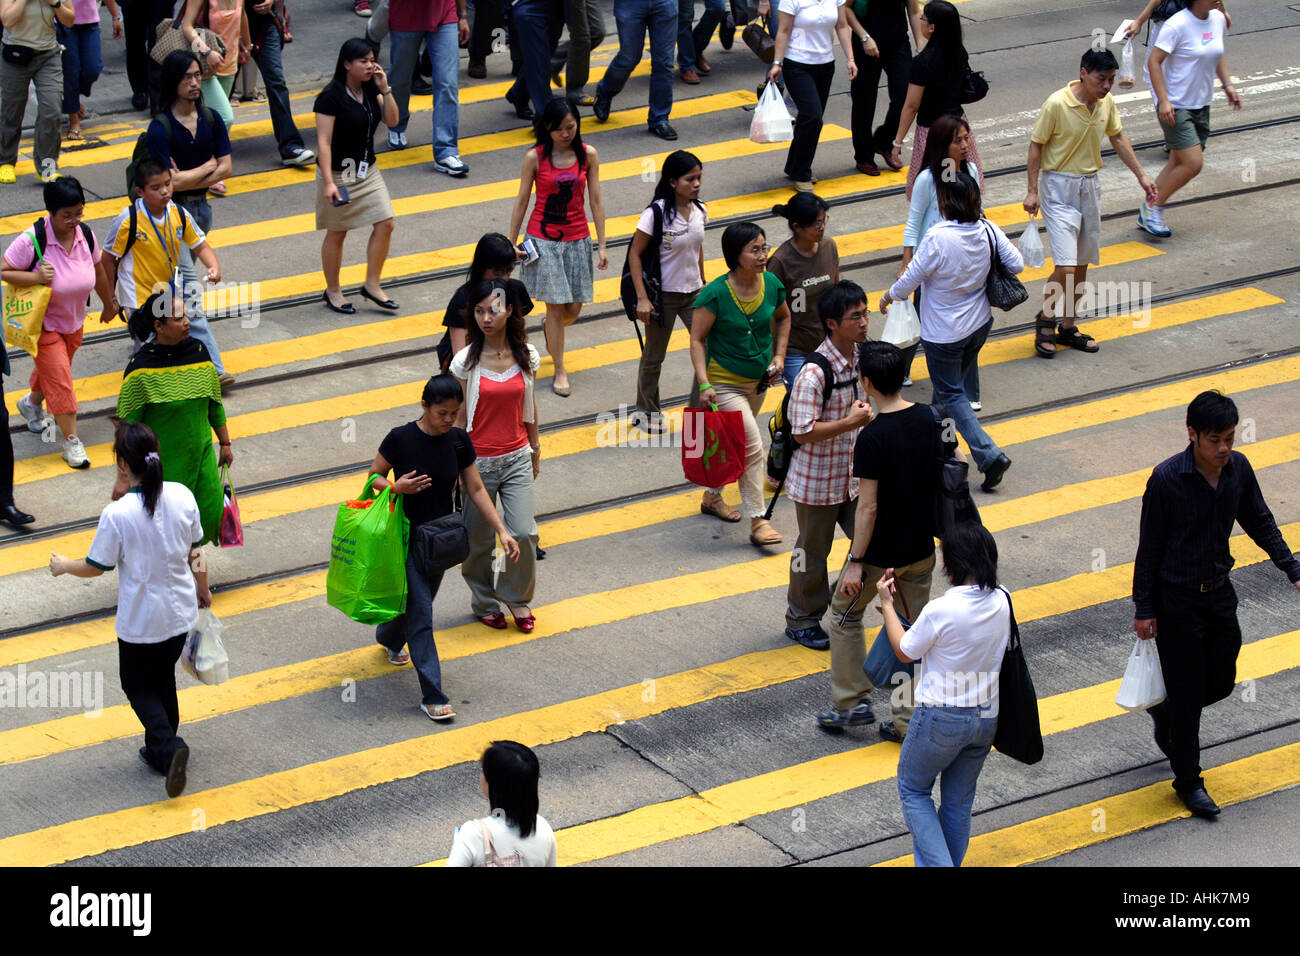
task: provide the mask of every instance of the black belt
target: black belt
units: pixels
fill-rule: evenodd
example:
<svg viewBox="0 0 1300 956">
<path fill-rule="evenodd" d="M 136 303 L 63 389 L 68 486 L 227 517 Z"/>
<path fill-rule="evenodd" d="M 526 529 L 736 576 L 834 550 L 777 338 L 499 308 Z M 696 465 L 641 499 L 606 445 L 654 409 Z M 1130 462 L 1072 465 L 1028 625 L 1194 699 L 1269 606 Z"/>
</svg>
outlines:
<svg viewBox="0 0 1300 956">
<path fill-rule="evenodd" d="M 1191 585 L 1201 593 L 1207 593 L 1215 591 L 1228 584 L 1230 578 L 1226 575 L 1223 577 L 1196 585 Z"/>
</svg>

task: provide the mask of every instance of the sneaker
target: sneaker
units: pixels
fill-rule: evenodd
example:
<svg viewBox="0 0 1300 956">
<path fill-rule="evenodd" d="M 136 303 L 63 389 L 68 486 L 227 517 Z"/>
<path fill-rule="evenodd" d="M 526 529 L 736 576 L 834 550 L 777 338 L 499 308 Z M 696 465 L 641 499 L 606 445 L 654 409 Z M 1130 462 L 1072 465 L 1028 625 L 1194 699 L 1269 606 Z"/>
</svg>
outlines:
<svg viewBox="0 0 1300 956">
<path fill-rule="evenodd" d="M 1165 224 L 1163 220 L 1163 209 L 1159 206 L 1150 206 L 1144 201 L 1139 209 L 1138 218 L 1138 226 L 1154 236 L 1164 238 L 1172 235 L 1171 231 Z"/>
<path fill-rule="evenodd" d="M 354 12 L 359 16 L 365 18 L 369 18 L 373 15 L 369 0 L 354 0 Z"/>
<path fill-rule="evenodd" d="M 971 410 L 977 412 L 982 411 L 982 403 L 979 401 L 971 401 L 969 403 Z"/>
<path fill-rule="evenodd" d="M 41 434 L 45 429 L 50 418 L 42 407 L 30 403 L 30 393 L 17 401 L 17 407 L 22 416 L 26 420 L 28 430 L 35 434 Z"/>
<path fill-rule="evenodd" d="M 40 181 L 44 183 L 51 183 L 61 178 L 62 174 L 56 169 L 52 169 L 48 172 L 39 174 Z"/>
<path fill-rule="evenodd" d="M 820 727 L 831 729 L 872 724 L 876 721 L 868 701 L 863 701 L 848 711 L 829 710 L 815 715 Z"/>
<path fill-rule="evenodd" d="M 0 166 L 0 184 L 12 184 L 16 183 L 16 174 L 15 167 L 11 164 L 4 164 Z"/>
<path fill-rule="evenodd" d="M 878 729 L 879 735 L 882 739 L 902 744 L 904 735 L 897 728 L 893 721 L 880 722 Z"/>
<path fill-rule="evenodd" d="M 236 378 L 232 373 L 224 372 L 220 374 L 218 379 L 219 383 L 222 387 L 226 387 L 235 384 Z"/>
<path fill-rule="evenodd" d="M 791 640 L 811 649 L 818 650 L 827 650 L 829 646 L 829 637 L 819 624 L 809 628 L 794 630 L 790 628 L 785 628 L 785 636 Z"/>
<path fill-rule="evenodd" d="M 82 469 L 90 467 L 90 463 L 81 440 L 75 437 L 64 440 L 62 457 L 69 466 L 75 469 Z"/>
<path fill-rule="evenodd" d="M 399 150 L 407 148 L 407 141 L 404 132 L 398 132 L 390 130 L 387 135 L 388 145 L 390 150 Z"/>
<path fill-rule="evenodd" d="M 283 157 L 281 161 L 283 166 L 301 167 L 309 165 L 315 161 L 316 155 L 313 151 L 304 147 L 296 147 L 291 155 L 287 157 Z"/>
<path fill-rule="evenodd" d="M 465 176 L 469 172 L 469 167 L 461 161 L 458 155 L 453 155 L 440 160 L 435 160 L 432 167 L 436 170 L 457 178 Z"/>
<path fill-rule="evenodd" d="M 902 387 L 908 387 L 913 385 L 913 382 L 910 376 L 905 376 L 902 382 Z"/>
</svg>

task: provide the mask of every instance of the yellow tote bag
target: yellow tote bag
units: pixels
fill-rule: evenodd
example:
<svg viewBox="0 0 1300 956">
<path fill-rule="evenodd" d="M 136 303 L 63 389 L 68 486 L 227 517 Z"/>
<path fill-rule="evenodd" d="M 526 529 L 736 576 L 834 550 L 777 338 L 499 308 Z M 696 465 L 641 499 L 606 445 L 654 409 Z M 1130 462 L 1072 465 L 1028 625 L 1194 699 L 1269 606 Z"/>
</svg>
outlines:
<svg viewBox="0 0 1300 956">
<path fill-rule="evenodd" d="M 16 286 L 10 283 L 3 283 L 3 319 L 6 344 L 22 348 L 35 357 L 42 328 L 44 315 L 52 294 L 51 286 L 43 283 L 26 286 Z M 43 264 L 43 255 L 37 245 L 38 260 Z M 36 245 L 34 230 L 32 245 Z"/>
</svg>

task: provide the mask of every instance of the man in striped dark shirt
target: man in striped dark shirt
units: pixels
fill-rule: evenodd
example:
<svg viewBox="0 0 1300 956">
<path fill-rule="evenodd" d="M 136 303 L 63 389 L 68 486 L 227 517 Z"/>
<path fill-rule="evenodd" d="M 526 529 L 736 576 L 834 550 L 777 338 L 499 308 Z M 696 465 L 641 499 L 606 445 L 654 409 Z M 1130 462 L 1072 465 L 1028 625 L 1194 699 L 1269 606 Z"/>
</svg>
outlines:
<svg viewBox="0 0 1300 956">
<path fill-rule="evenodd" d="M 1170 759 L 1176 793 L 1195 815 L 1212 819 L 1220 810 L 1206 792 L 1199 762 L 1199 725 L 1202 708 L 1230 696 L 1235 684 L 1235 666 L 1242 639 L 1236 615 L 1237 598 L 1228 576 L 1234 562 L 1228 540 L 1235 520 L 1300 590 L 1300 566 L 1284 540 L 1264 500 L 1248 459 L 1232 449 L 1239 414 L 1233 401 L 1217 391 L 1205 391 L 1192 400 L 1187 412 L 1188 448 L 1155 467 L 1144 494 L 1133 588 L 1136 610 L 1134 627 L 1140 639 L 1156 639 L 1167 696 L 1163 702 L 1150 709 L 1157 745 Z"/>
</svg>

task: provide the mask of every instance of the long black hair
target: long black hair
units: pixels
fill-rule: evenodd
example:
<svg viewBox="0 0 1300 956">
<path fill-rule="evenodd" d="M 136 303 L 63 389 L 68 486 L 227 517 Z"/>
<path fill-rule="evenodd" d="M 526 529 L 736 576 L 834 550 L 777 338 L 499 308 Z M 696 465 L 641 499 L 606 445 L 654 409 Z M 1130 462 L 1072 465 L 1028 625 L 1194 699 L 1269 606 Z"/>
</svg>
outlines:
<svg viewBox="0 0 1300 956">
<path fill-rule="evenodd" d="M 484 279 L 470 286 L 466 310 L 466 331 L 469 350 L 468 364 L 472 366 L 478 364 L 485 341 L 485 336 L 474 315 L 475 307 L 484 300 L 497 295 L 501 296 L 503 303 L 510 313 L 506 326 L 506 338 L 513 357 L 525 375 L 532 375 L 525 322 L 518 290 L 520 285 L 513 280 Z"/>
<path fill-rule="evenodd" d="M 509 267 L 512 272 L 517 260 L 516 248 L 505 235 L 494 232 L 483 235 L 476 244 L 467 276 L 466 286 L 473 286 L 484 279 L 488 270 Z"/>
<path fill-rule="evenodd" d="M 929 169 L 936 184 L 944 178 L 945 163 L 949 158 L 949 150 L 959 130 L 964 128 L 969 136 L 970 132 L 970 125 L 964 118 L 944 115 L 937 118 L 930 128 L 927 138 L 922 165 L 923 169 Z M 953 173 L 965 171 L 964 162 L 960 169 L 953 170 Z"/>
<path fill-rule="evenodd" d="M 159 445 L 156 433 L 146 425 L 115 419 L 114 455 L 116 459 L 122 461 L 133 475 L 138 478 L 142 501 L 148 516 L 153 516 L 161 494 L 163 480 L 163 470 L 159 455 Z"/>
<path fill-rule="evenodd" d="M 955 6 L 947 0 L 932 0 L 924 5 L 924 18 L 935 28 L 927 43 L 927 49 L 935 48 L 941 55 L 941 59 L 950 73 L 956 70 L 963 74 L 969 63 L 969 58 L 963 44 L 962 30 L 960 16 Z"/>
<path fill-rule="evenodd" d="M 178 87 L 191 63 L 201 65 L 199 57 L 194 53 L 187 50 L 175 50 L 166 56 L 160 67 L 159 88 L 159 113 L 168 113 L 176 100 Z M 201 91 L 197 102 L 200 107 L 203 103 Z"/>
<path fill-rule="evenodd" d="M 677 199 L 673 180 L 679 179 L 698 166 L 702 169 L 702 162 L 693 154 L 684 150 L 677 150 L 670 154 L 664 161 L 659 182 L 656 186 L 651 202 L 660 200 L 664 202 L 665 214 L 664 221 L 666 225 L 671 223 L 676 214 Z M 705 207 L 697 198 L 692 203 L 703 212 Z"/>
<path fill-rule="evenodd" d="M 553 149 L 552 132 L 559 128 L 567 116 L 573 116 L 577 127 L 571 146 L 577 158 L 578 170 L 582 169 L 586 163 L 585 148 L 581 135 L 581 123 L 579 111 L 567 97 L 553 97 L 546 105 L 536 119 L 534 125 L 536 139 L 544 157 L 550 162 Z"/>
<path fill-rule="evenodd" d="M 354 37 L 344 41 L 339 52 L 333 77 L 327 88 L 338 86 L 338 92 L 343 93 L 342 89 L 347 83 L 347 62 L 363 59 L 368 55 L 377 53 L 376 46 L 368 39 Z M 378 86 L 373 77 L 362 84 L 363 95 L 378 98 L 379 94 Z"/>
<path fill-rule="evenodd" d="M 517 827 L 522 837 L 526 838 L 534 832 L 539 808 L 538 786 L 540 777 L 539 761 L 531 748 L 514 741 L 495 741 L 485 751 L 481 760 L 481 768 L 488 785 L 488 797 L 492 809 L 501 809 L 509 820 Z"/>
</svg>

